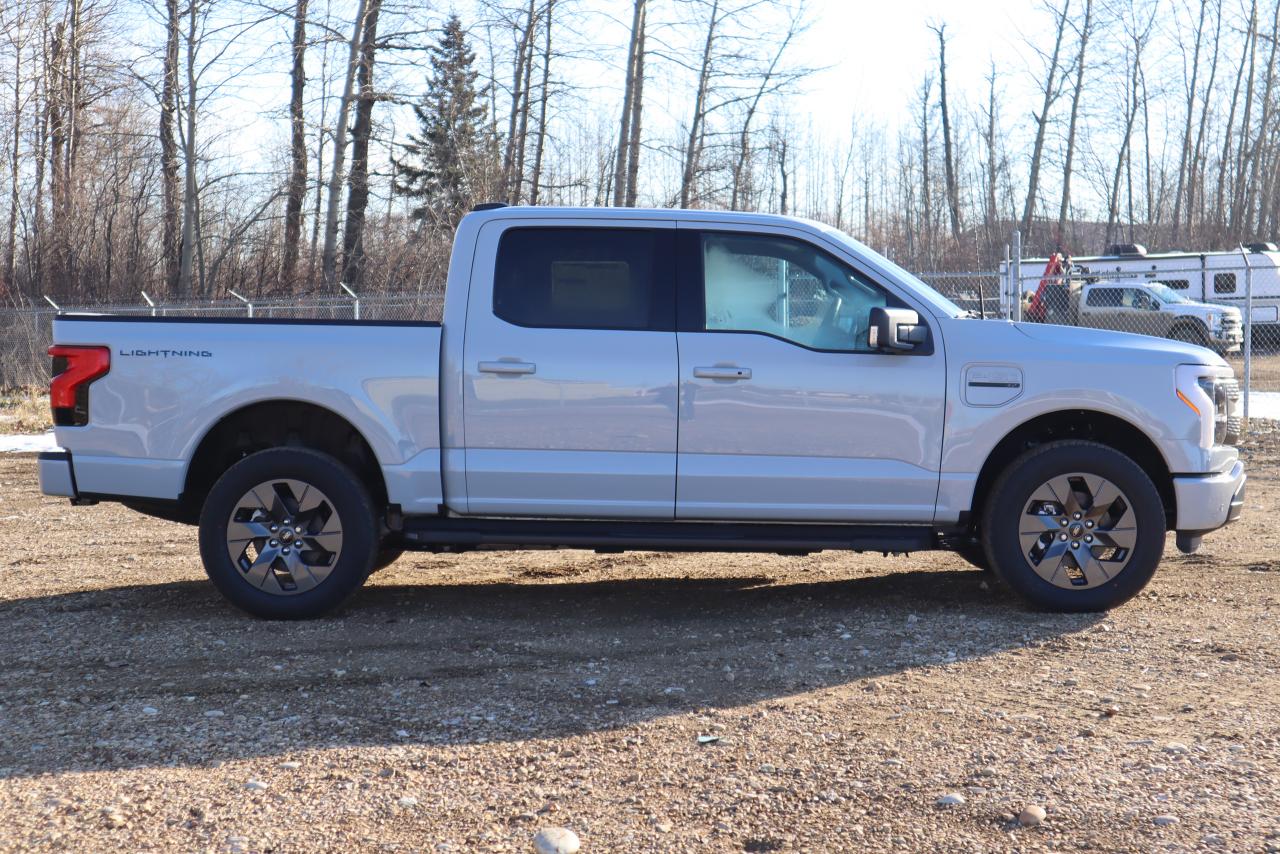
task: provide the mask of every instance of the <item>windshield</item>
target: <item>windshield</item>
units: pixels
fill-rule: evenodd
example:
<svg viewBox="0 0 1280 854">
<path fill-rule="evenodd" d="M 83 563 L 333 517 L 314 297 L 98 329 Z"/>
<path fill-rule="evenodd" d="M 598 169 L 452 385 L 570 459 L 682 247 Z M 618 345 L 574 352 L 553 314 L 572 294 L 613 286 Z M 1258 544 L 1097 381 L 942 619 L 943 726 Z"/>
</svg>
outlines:
<svg viewBox="0 0 1280 854">
<path fill-rule="evenodd" d="M 832 240 L 847 247 L 859 257 L 889 277 L 900 281 L 922 299 L 928 302 L 933 309 L 943 315 L 953 317 L 962 317 L 969 314 L 919 278 L 845 233 L 822 223 L 810 222 Z"/>
<path fill-rule="evenodd" d="M 1169 303 L 1192 303 L 1193 301 L 1189 299 L 1182 294 L 1163 283 L 1159 282 L 1152 282 L 1146 288 L 1162 300 Z"/>
</svg>

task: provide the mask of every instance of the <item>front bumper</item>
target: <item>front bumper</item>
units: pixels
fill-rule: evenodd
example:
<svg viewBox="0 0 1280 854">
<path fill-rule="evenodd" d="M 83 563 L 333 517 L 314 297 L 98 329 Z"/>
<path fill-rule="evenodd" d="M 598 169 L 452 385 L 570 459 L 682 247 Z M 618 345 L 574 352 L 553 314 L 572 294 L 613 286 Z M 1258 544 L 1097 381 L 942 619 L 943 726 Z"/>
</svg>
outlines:
<svg viewBox="0 0 1280 854">
<path fill-rule="evenodd" d="M 1176 529 L 1179 533 L 1202 534 L 1222 527 L 1238 518 L 1243 508 L 1244 494 L 1247 478 L 1242 461 L 1236 460 L 1229 471 L 1205 475 L 1180 475 L 1173 478 L 1177 509 Z"/>
<path fill-rule="evenodd" d="M 76 498 L 77 493 L 70 455 L 67 451 L 41 452 L 38 457 L 38 470 L 41 492 L 46 495 Z"/>
</svg>

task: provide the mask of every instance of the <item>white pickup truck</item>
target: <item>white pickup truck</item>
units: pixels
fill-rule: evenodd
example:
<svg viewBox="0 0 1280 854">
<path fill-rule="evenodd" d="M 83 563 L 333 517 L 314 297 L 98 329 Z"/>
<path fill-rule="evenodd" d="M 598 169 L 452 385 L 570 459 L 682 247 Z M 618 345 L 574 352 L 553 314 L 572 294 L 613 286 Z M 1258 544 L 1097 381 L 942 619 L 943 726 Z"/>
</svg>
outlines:
<svg viewBox="0 0 1280 854">
<path fill-rule="evenodd" d="M 399 550 L 545 547 L 803 553 L 824 549 L 906 552 L 934 548 L 955 549 L 1038 607 L 1071 611 L 1103 610 L 1131 598 L 1153 577 L 1170 529 L 1187 552 L 1241 512 L 1245 475 L 1236 450 L 1241 396 L 1229 366 L 1208 348 L 1116 332 L 983 320 L 965 313 L 905 271 L 833 228 L 789 217 L 701 211 L 497 207 L 469 214 L 457 229 L 442 323 L 230 320 L 62 315 L 54 322 L 52 401 L 59 447 L 38 460 L 42 490 L 84 504 L 113 499 L 145 512 L 199 524 L 200 553 L 212 582 L 237 606 L 263 617 L 308 618 L 335 608 Z"/>
</svg>

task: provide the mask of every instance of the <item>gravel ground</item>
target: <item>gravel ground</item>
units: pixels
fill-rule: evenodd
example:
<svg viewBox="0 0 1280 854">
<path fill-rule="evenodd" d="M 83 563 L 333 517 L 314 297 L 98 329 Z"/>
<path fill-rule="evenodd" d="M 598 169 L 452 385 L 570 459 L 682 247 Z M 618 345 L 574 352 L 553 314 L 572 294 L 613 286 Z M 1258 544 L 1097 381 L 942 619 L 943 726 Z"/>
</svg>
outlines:
<svg viewBox="0 0 1280 854">
<path fill-rule="evenodd" d="M 331 619 L 299 624 L 257 622 L 228 608 L 203 578 L 194 529 L 140 517 L 112 504 L 80 509 L 38 494 L 32 457 L 0 459 L 0 815 L 0 850 L 369 851 L 529 851 L 534 832 L 549 825 L 572 828 L 588 852 L 920 850 L 1280 851 L 1280 529 L 1273 522 L 1280 493 L 1280 433 L 1253 441 L 1248 512 L 1191 558 L 1169 546 L 1164 566 L 1144 595 L 1112 614 L 1068 616 L 1032 613 L 945 553 L 887 558 L 831 553 L 805 557 L 527 552 L 403 557 Z M 1024 827 L 1017 818 L 1028 806 L 1044 809 L 1043 822 Z"/>
</svg>

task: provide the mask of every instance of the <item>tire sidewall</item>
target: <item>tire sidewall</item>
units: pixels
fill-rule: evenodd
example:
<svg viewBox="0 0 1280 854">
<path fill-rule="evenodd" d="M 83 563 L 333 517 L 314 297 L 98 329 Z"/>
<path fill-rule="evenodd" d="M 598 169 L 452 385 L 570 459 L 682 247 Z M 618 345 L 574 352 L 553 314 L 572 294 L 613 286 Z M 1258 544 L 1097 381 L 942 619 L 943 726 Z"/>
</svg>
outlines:
<svg viewBox="0 0 1280 854">
<path fill-rule="evenodd" d="M 260 451 L 244 458 L 228 469 L 208 493 L 200 517 L 199 537 L 201 554 L 207 574 L 222 594 L 238 607 L 255 616 L 272 619 L 303 619 L 318 616 L 338 606 L 369 576 L 378 544 L 375 514 L 365 486 L 351 470 L 333 457 L 312 450 L 279 448 Z M 343 541 L 340 556 L 326 579 L 311 590 L 293 595 L 275 595 L 258 589 L 247 583 L 227 552 L 226 531 L 235 504 L 253 487 L 272 479 L 296 479 L 315 486 L 326 495 L 340 519 Z"/>
<path fill-rule="evenodd" d="M 1012 463 L 992 490 L 984 516 L 984 544 L 993 569 L 1005 584 L 1036 606 L 1054 611 L 1097 612 L 1116 607 L 1139 593 L 1151 579 L 1162 557 L 1165 541 L 1165 513 L 1160 495 L 1146 472 L 1131 459 L 1110 447 L 1086 441 L 1063 441 L 1033 449 Z M 1051 479 L 1074 471 L 1105 477 L 1124 493 L 1135 516 L 1137 539 L 1128 563 L 1116 576 L 1098 587 L 1077 590 L 1058 587 L 1040 577 L 1026 560 L 1018 534 L 1020 520 L 1034 491 Z"/>
</svg>

